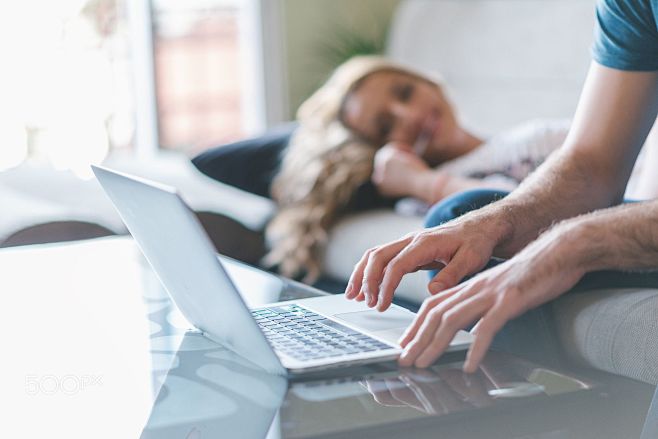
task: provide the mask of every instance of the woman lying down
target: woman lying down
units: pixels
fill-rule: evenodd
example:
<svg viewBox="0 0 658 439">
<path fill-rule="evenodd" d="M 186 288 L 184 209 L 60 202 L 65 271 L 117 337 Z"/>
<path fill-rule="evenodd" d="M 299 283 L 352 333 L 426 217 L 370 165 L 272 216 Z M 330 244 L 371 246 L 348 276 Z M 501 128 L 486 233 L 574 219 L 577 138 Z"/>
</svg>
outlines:
<svg viewBox="0 0 658 439">
<path fill-rule="evenodd" d="M 278 205 L 278 211 L 265 229 L 269 250 L 264 260 L 265 265 L 276 266 L 281 274 L 291 277 L 304 276 L 304 281 L 313 282 L 320 273 L 319 258 L 326 243 L 327 231 L 341 215 L 358 210 L 394 205 L 399 199 L 412 197 L 423 206 L 429 206 L 457 192 L 475 188 L 512 190 L 565 141 L 569 125 L 567 120 L 537 120 L 528 122 L 485 139 L 462 126 L 438 79 L 381 57 L 364 56 L 353 58 L 337 68 L 325 84 L 299 107 L 296 126 L 269 136 L 211 149 L 192 160 L 203 173 L 215 179 L 259 195 L 271 197 Z"/>
</svg>

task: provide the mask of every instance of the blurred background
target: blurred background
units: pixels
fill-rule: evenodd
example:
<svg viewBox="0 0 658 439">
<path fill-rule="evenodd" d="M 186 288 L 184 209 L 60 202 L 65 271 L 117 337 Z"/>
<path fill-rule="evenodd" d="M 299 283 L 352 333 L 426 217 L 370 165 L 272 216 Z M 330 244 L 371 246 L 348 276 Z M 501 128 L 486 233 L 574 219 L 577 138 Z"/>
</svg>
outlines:
<svg viewBox="0 0 658 439">
<path fill-rule="evenodd" d="M 379 53 L 444 80 L 443 88 L 458 111 L 462 123 L 485 138 L 530 120 L 570 118 L 573 113 L 589 63 L 595 0 L 348 0 L 25 0 L 4 5 L 0 18 L 0 205 L 7 214 L 0 216 L 0 247 L 76 240 L 128 232 L 91 174 L 90 164 L 100 164 L 177 187 L 194 210 L 228 216 L 255 230 L 261 230 L 276 208 L 271 201 L 222 184 L 201 174 L 189 160 L 207 149 L 265 133 L 269 129 L 294 119 L 298 106 L 327 79 L 333 69 L 354 55 Z"/>
<path fill-rule="evenodd" d="M 297 106 L 324 80 L 333 68 L 355 53 L 374 53 L 383 51 L 387 28 L 399 0 L 26 0 L 5 7 L 0 19 L 0 46 L 4 58 L 0 72 L 0 172 L 28 162 L 71 172 L 80 177 L 89 178 L 89 164 L 102 162 L 110 154 L 130 154 L 147 158 L 169 149 L 191 157 L 205 149 L 263 131 L 293 117 Z"/>
</svg>

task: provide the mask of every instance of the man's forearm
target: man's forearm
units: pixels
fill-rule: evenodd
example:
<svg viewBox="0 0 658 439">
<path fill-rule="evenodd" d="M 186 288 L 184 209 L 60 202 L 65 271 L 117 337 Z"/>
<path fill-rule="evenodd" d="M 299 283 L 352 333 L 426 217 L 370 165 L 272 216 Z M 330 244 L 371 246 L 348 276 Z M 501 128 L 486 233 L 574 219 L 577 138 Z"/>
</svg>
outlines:
<svg viewBox="0 0 658 439">
<path fill-rule="evenodd" d="M 564 252 L 572 254 L 573 263 L 578 265 L 585 272 L 611 269 L 632 271 L 658 268 L 658 200 L 637 203 L 631 203 L 602 210 L 568 220 L 556 226 L 554 231 L 564 243 Z"/>
<path fill-rule="evenodd" d="M 515 191 L 504 200 L 492 206 L 508 225 L 508 230 L 500 238 L 494 253 L 501 256 L 511 256 L 530 242 L 540 233 L 555 222 L 597 209 L 605 208 L 620 202 L 635 159 L 656 117 L 658 110 L 658 72 L 625 72 L 607 68 L 593 63 L 588 75 L 569 134 L 563 146 Z"/>
<path fill-rule="evenodd" d="M 505 199 L 491 207 L 504 218 L 511 229 L 507 237 L 496 249 L 496 256 L 508 257 L 517 252 L 534 239 L 543 231 L 559 221 L 598 209 L 615 205 L 622 201 L 625 180 L 619 177 L 611 178 L 610 173 L 599 169 L 579 151 L 565 149 L 557 152 L 516 190 Z"/>
</svg>

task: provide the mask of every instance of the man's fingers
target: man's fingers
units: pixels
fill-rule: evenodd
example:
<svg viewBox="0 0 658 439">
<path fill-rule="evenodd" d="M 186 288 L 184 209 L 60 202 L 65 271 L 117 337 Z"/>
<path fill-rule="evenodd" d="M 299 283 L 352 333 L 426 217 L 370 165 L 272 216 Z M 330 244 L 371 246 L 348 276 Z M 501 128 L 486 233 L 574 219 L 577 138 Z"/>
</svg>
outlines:
<svg viewBox="0 0 658 439">
<path fill-rule="evenodd" d="M 484 314 L 488 306 L 488 300 L 485 296 L 479 295 L 475 295 L 459 303 L 443 314 L 441 323 L 439 327 L 435 332 L 433 339 L 417 357 L 414 363 L 416 367 L 425 368 L 432 364 L 447 348 L 457 332 L 473 321 Z"/>
<path fill-rule="evenodd" d="M 378 298 L 379 304 L 378 309 L 382 311 L 386 310 L 391 304 L 395 290 L 398 286 L 403 276 L 409 273 L 417 271 L 422 268 L 437 262 L 436 251 L 437 253 L 437 245 L 435 240 L 424 238 L 421 234 L 405 246 L 400 252 L 389 261 L 385 271 L 380 285 Z"/>
<path fill-rule="evenodd" d="M 468 352 L 463 368 L 466 373 L 472 373 L 476 372 L 482 360 L 486 354 L 496 333 L 501 329 L 508 320 L 507 312 L 501 304 L 495 304 L 476 325 L 472 332 L 475 336 L 474 340 Z"/>
<path fill-rule="evenodd" d="M 416 358 L 432 340 L 434 333 L 438 328 L 440 324 L 441 316 L 440 314 L 441 310 L 435 308 L 426 316 L 412 341 L 408 343 L 404 350 L 401 354 L 398 361 L 400 366 L 404 367 L 408 367 L 413 365 Z"/>
<path fill-rule="evenodd" d="M 474 289 L 465 293 L 462 290 L 459 295 L 457 292 L 438 305 L 434 306 L 430 305 L 431 309 L 421 317 L 423 320 L 412 341 L 408 343 L 400 357 L 399 362 L 401 366 L 410 366 L 415 362 L 417 358 L 426 348 L 432 341 L 436 332 L 443 323 L 445 313 L 449 313 L 451 309 L 458 303 L 466 300 L 476 292 Z M 429 298 L 428 302 L 433 300 Z"/>
<path fill-rule="evenodd" d="M 428 288 L 431 294 L 436 294 L 439 292 L 457 285 L 464 277 L 481 269 L 486 263 L 480 255 L 468 249 L 460 248 L 448 262 L 446 266 L 440 270 L 434 278 L 429 283 Z"/>
<path fill-rule="evenodd" d="M 363 272 L 367 263 L 368 257 L 370 250 L 367 250 L 354 267 L 347 286 L 345 291 L 345 295 L 347 299 L 353 299 L 357 297 L 361 292 L 361 288 L 363 276 Z"/>
<path fill-rule="evenodd" d="M 356 299 L 360 294 L 364 294 L 366 301 L 368 301 L 370 292 L 367 288 L 366 278 L 366 268 L 373 253 L 384 251 L 390 247 L 400 250 L 409 242 L 411 238 L 406 236 L 401 239 L 392 243 L 383 246 L 377 247 L 367 250 L 355 266 L 350 277 L 345 292 L 346 299 Z"/>
<path fill-rule="evenodd" d="M 380 286 L 385 270 L 390 261 L 394 258 L 407 246 L 410 241 L 409 239 L 404 239 L 387 245 L 381 246 L 373 250 L 369 253 L 367 262 L 364 271 L 363 283 L 362 288 L 366 295 L 368 306 L 373 307 L 377 304 Z"/>
<path fill-rule="evenodd" d="M 404 347 L 416 336 L 417 332 L 424 320 L 426 315 L 433 307 L 437 306 L 442 302 L 457 293 L 460 289 L 452 289 L 444 291 L 441 293 L 425 300 L 411 325 L 407 328 L 399 340 L 399 344 Z"/>
</svg>

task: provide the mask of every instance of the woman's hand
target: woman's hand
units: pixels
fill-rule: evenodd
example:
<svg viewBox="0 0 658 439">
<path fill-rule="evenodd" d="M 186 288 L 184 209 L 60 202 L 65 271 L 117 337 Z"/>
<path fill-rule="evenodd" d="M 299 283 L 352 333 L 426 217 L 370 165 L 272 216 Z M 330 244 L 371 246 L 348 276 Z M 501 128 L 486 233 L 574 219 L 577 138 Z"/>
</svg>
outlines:
<svg viewBox="0 0 658 439">
<path fill-rule="evenodd" d="M 429 204 L 433 204 L 452 194 L 466 190 L 481 187 L 492 188 L 491 184 L 478 179 L 450 175 L 443 171 L 430 168 L 424 160 L 412 152 L 410 146 L 397 142 L 388 144 L 379 150 L 375 156 L 373 173 L 371 179 L 382 195 L 394 197 L 411 196 Z M 513 189 L 513 187 L 506 187 L 502 189 Z"/>
<path fill-rule="evenodd" d="M 374 168 L 372 176 L 372 181 L 377 187 L 381 194 L 392 197 L 411 196 L 425 200 L 425 194 L 428 190 L 423 190 L 432 171 L 426 163 L 419 157 L 411 152 L 402 145 L 394 143 L 389 143 L 380 149 L 375 156 L 374 163 Z"/>
<path fill-rule="evenodd" d="M 583 241 L 567 226 L 559 226 L 543 235 L 511 259 L 474 277 L 463 283 L 425 300 L 414 321 L 399 341 L 404 350 L 398 362 L 403 366 L 428 367 L 446 350 L 457 331 L 477 321 L 476 325 L 471 332 L 476 336 L 469 350 L 464 367 L 465 372 L 474 372 L 484 357 L 495 335 L 505 323 L 528 310 L 553 299 L 571 288 L 586 273 L 579 261 Z"/>
</svg>

